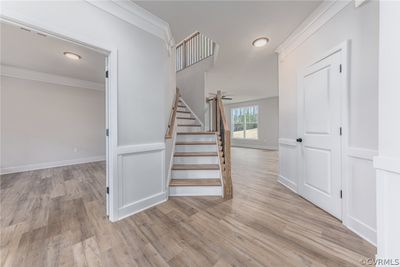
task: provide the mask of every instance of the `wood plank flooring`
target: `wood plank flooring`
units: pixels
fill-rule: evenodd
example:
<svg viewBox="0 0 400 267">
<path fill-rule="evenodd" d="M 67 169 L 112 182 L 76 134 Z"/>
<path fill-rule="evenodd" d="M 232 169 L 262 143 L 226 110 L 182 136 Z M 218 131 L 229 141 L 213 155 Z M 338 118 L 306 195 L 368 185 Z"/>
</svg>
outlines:
<svg viewBox="0 0 400 267">
<path fill-rule="evenodd" d="M 175 197 L 162 204 L 116 223 L 110 223 L 105 215 L 105 163 L 95 163 L 6 175 L 1 176 L 1 215 L 0 219 L 1 233 L 1 266 L 203 266 L 297 266 L 361 266 L 361 259 L 373 257 L 376 252 L 374 247 L 348 230 L 337 220 L 276 182 L 277 168 L 277 152 L 238 148 L 232 148 L 234 198 L 228 202 L 216 197 Z"/>
</svg>

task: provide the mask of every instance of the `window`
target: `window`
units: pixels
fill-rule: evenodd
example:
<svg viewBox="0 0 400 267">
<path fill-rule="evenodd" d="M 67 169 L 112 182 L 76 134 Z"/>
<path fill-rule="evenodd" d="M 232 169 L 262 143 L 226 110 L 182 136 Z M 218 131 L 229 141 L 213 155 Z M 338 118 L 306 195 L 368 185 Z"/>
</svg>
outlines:
<svg viewBox="0 0 400 267">
<path fill-rule="evenodd" d="M 232 138 L 239 139 L 258 139 L 258 106 L 248 106 L 250 107 L 231 108 L 231 118 Z"/>
</svg>

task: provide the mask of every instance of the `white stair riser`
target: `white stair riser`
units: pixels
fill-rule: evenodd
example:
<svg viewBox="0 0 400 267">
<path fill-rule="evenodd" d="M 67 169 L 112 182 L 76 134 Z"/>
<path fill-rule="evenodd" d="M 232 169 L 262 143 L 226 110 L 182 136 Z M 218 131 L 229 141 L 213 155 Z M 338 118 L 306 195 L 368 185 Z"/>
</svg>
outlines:
<svg viewBox="0 0 400 267">
<path fill-rule="evenodd" d="M 175 164 L 219 164 L 219 158 L 216 156 L 207 157 L 201 156 L 203 157 L 174 157 L 173 162 Z"/>
<path fill-rule="evenodd" d="M 196 127 L 194 127 L 190 126 L 192 127 L 184 126 L 178 126 L 177 129 L 178 132 L 198 132 L 202 130 L 201 127 L 202 126 Z"/>
<path fill-rule="evenodd" d="M 180 119 L 178 119 L 177 122 L 179 124 L 192 125 L 194 124 L 199 125 L 198 121 L 196 120 Z"/>
<path fill-rule="evenodd" d="M 177 135 L 176 141 L 178 142 L 182 142 L 199 141 L 210 141 L 215 142 L 216 138 L 215 135 Z"/>
<path fill-rule="evenodd" d="M 175 151 L 178 152 L 217 152 L 217 146 L 215 145 L 176 145 L 175 147 Z"/>
<path fill-rule="evenodd" d="M 222 196 L 223 193 L 222 186 L 181 186 L 177 187 L 170 187 L 169 190 L 169 195 L 172 196 Z"/>
<path fill-rule="evenodd" d="M 220 178 L 220 171 L 218 170 L 172 170 L 171 177 L 173 179 L 189 179 L 208 178 Z"/>
<path fill-rule="evenodd" d="M 189 113 L 177 113 L 177 117 L 181 117 L 190 118 L 193 116 Z"/>
<path fill-rule="evenodd" d="M 177 111 L 189 111 L 185 108 L 183 108 L 179 107 L 178 106 Z"/>
</svg>

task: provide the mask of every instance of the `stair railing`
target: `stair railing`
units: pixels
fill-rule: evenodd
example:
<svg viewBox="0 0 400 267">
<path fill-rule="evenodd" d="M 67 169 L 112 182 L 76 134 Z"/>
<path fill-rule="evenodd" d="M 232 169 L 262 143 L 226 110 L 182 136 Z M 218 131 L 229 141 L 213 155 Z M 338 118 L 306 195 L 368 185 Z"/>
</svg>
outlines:
<svg viewBox="0 0 400 267">
<path fill-rule="evenodd" d="M 166 139 L 171 139 L 173 138 L 176 125 L 176 115 L 178 107 L 179 100 L 181 95 L 180 94 L 179 88 L 176 88 L 176 93 L 175 100 L 170 117 L 167 129 L 167 132 L 165 136 Z"/>
<path fill-rule="evenodd" d="M 195 32 L 176 45 L 176 70 L 177 72 L 186 68 L 196 63 L 213 55 L 214 53 L 215 43 L 209 38 L 199 32 Z"/>
<path fill-rule="evenodd" d="M 232 185 L 231 168 L 231 133 L 228 122 L 226 117 L 222 100 L 222 92 L 218 91 L 214 101 L 215 101 L 215 112 L 216 130 L 221 138 L 220 142 L 222 149 L 222 157 L 220 157 L 222 170 L 224 189 L 224 199 L 229 200 L 227 199 L 232 199 L 233 195 Z"/>
</svg>

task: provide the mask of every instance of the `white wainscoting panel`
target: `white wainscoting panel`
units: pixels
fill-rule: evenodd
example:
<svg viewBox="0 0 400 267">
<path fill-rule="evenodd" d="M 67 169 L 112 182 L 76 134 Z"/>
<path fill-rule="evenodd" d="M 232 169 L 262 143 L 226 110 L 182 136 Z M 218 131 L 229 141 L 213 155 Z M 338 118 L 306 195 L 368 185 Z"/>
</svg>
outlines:
<svg viewBox="0 0 400 267">
<path fill-rule="evenodd" d="M 125 146 L 117 148 L 119 185 L 118 214 L 119 219 L 132 215 L 138 212 L 160 203 L 167 199 L 167 194 L 165 188 L 165 165 L 164 161 L 165 143 L 152 143 L 154 144 Z"/>
<path fill-rule="evenodd" d="M 279 138 L 279 171 L 278 182 L 284 185 L 293 191 L 297 193 L 297 142 L 293 139 L 289 139 Z"/>
<path fill-rule="evenodd" d="M 373 165 L 373 158 L 378 152 L 374 150 L 350 147 L 347 152 L 347 158 L 345 164 L 347 170 L 344 179 L 343 191 L 344 191 L 343 203 L 344 207 L 343 222 L 346 226 L 371 243 L 376 245 L 376 231 L 377 227 L 376 222 L 376 174 Z"/>
</svg>

